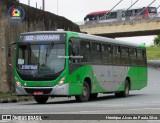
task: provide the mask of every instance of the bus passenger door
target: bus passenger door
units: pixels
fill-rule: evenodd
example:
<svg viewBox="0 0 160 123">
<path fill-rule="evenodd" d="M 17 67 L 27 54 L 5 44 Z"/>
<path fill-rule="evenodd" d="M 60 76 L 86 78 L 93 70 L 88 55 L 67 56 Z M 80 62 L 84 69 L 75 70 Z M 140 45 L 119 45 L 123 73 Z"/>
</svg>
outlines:
<svg viewBox="0 0 160 123">
<path fill-rule="evenodd" d="M 70 38 L 69 45 L 69 72 L 70 88 L 70 94 L 81 94 L 82 90 L 82 84 L 81 80 L 82 68 L 81 70 L 82 65 L 80 63 L 80 59 L 78 58 L 79 54 L 79 43 L 78 39 L 72 38 L 71 40 Z"/>
</svg>

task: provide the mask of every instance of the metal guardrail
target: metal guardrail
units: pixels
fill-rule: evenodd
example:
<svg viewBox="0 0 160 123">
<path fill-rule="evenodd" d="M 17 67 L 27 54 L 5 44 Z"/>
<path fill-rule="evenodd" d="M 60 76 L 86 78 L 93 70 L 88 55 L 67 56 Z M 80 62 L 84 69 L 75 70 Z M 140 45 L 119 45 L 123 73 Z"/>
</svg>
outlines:
<svg viewBox="0 0 160 123">
<path fill-rule="evenodd" d="M 147 63 L 148 66 L 158 68 L 156 69 L 160 69 L 160 60 L 148 60 Z"/>
<path fill-rule="evenodd" d="M 126 24 L 124 23 L 131 24 L 132 24 L 136 22 L 148 22 L 156 20 L 160 20 L 160 11 L 159 13 L 155 14 L 157 15 L 151 16 L 148 18 L 144 18 L 141 16 L 134 18 L 134 21 L 131 22 L 133 23 L 129 23 L 132 19 L 133 21 L 133 17 L 126 17 L 124 21 L 124 19 L 121 21 L 117 21 L 116 19 L 108 20 L 103 20 L 98 23 L 97 23 L 96 19 L 95 21 L 90 21 L 86 23 L 85 21 L 79 22 L 74 22 L 78 25 L 81 26 L 90 25 L 94 25 L 92 26 L 102 24 L 104 24 L 112 26 L 109 24 L 114 21 L 114 24 L 112 23 L 112 25 L 116 24 L 121 23 Z"/>
</svg>

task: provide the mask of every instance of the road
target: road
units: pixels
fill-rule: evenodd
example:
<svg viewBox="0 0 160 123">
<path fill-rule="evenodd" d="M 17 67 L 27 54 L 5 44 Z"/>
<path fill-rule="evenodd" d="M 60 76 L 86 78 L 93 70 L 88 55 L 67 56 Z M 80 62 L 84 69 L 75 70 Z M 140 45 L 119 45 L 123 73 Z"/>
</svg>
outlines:
<svg viewBox="0 0 160 123">
<path fill-rule="evenodd" d="M 156 114 L 160 114 L 160 70 L 155 69 L 153 68 L 149 68 L 149 73 L 148 71 L 149 79 L 148 77 L 149 82 L 147 87 L 141 90 L 136 91 L 132 91 L 130 92 L 130 96 L 126 98 L 115 98 L 114 94 L 106 95 L 100 94 L 97 100 L 83 103 L 80 103 L 75 101 L 74 97 L 70 98 L 71 99 L 65 98 L 55 98 L 51 99 L 45 104 L 38 104 L 34 101 L 26 102 L 12 103 L 8 103 L 0 104 L 0 113 L 3 114 L 8 114 L 12 113 L 15 114 L 19 113 L 44 114 L 92 114 L 104 114 L 102 113 L 109 114 Z"/>
</svg>

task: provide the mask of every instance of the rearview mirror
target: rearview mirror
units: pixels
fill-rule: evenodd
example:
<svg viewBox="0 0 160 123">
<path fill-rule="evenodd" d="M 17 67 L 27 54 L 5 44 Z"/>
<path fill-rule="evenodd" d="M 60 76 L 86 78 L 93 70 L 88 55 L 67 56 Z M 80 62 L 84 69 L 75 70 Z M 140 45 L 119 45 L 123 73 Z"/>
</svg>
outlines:
<svg viewBox="0 0 160 123">
<path fill-rule="evenodd" d="M 11 46 L 16 44 L 16 42 L 13 42 L 9 44 L 8 53 L 8 57 L 11 57 Z"/>
<path fill-rule="evenodd" d="M 11 47 L 9 47 L 8 52 L 8 57 L 11 57 Z"/>
</svg>

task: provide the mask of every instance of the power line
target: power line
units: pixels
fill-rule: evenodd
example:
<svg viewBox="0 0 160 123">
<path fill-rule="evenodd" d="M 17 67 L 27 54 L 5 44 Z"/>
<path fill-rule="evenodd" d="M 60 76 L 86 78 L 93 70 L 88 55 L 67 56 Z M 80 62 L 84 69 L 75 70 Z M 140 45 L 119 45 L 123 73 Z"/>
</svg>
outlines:
<svg viewBox="0 0 160 123">
<path fill-rule="evenodd" d="M 120 0 L 114 7 L 105 14 L 103 14 L 105 15 L 101 17 L 97 22 L 97 23 L 102 19 L 106 18 L 107 14 L 108 14 L 116 7 L 124 0 Z"/>
<path fill-rule="evenodd" d="M 115 20 L 108 25 L 112 25 L 112 23 L 116 22 L 118 19 L 119 18 L 124 14 L 125 14 L 126 10 L 127 11 L 135 5 L 139 0 L 135 1 L 132 5 L 131 3 L 131 7 L 130 5 L 123 13 L 122 11 L 122 14 L 117 17 L 116 20 Z"/>
<path fill-rule="evenodd" d="M 135 16 L 134 17 L 129 23 L 133 22 L 136 17 L 140 15 L 140 14 L 146 10 L 146 8 L 150 7 L 156 0 L 153 0 L 148 6 L 141 10 L 143 11 L 140 12 Z"/>
</svg>

